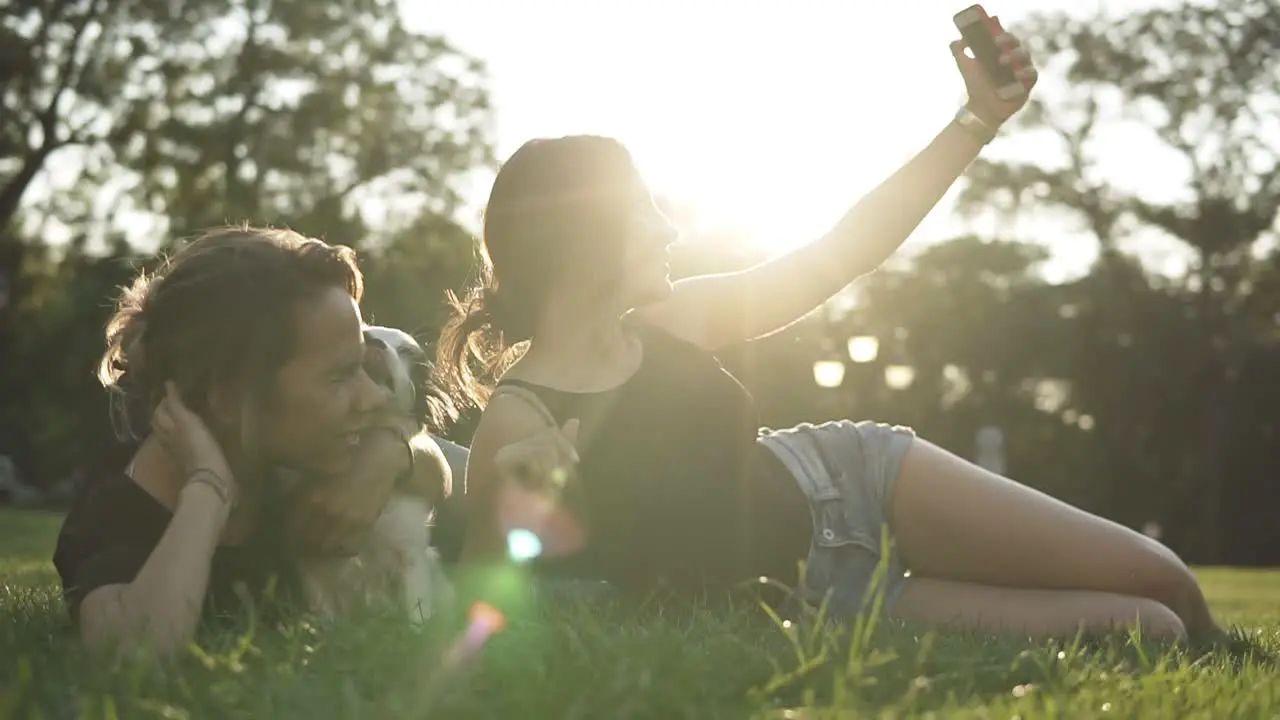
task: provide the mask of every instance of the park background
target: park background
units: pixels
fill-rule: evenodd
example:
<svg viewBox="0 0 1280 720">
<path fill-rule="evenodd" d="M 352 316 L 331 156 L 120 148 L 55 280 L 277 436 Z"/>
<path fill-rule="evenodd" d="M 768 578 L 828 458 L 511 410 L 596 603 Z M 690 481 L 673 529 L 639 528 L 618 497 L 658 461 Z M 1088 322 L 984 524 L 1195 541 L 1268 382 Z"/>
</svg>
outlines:
<svg viewBox="0 0 1280 720">
<path fill-rule="evenodd" d="M 945 125 L 964 93 L 947 48 L 956 8 L 941 2 L 593 2 L 208 0 L 183 2 L 8 1 L 0 21 L 0 448 L 21 480 L 55 502 L 110 437 L 104 395 L 92 375 L 113 290 L 178 239 L 225 221 L 283 225 L 359 249 L 368 280 L 366 318 L 413 331 L 430 343 L 445 317 L 444 293 L 471 278 L 480 213 L 496 164 L 528 137 L 587 132 L 614 135 L 627 143 L 683 237 L 673 268 L 677 275 L 741 268 L 813 238 Z M 894 260 L 785 333 L 727 351 L 722 360 L 756 393 L 770 427 L 846 416 L 906 424 L 957 453 L 976 459 L 981 428 L 999 428 L 1006 474 L 1092 511 L 1159 536 L 1193 564 L 1280 564 L 1276 429 L 1280 403 L 1280 255 L 1275 244 L 1280 186 L 1280 8 L 1259 0 L 1224 0 L 1215 4 L 1071 3 L 1061 0 L 990 8 L 1021 33 L 1043 67 L 1037 98 L 984 154 Z M 449 433 L 466 443 L 474 416 Z"/>
</svg>

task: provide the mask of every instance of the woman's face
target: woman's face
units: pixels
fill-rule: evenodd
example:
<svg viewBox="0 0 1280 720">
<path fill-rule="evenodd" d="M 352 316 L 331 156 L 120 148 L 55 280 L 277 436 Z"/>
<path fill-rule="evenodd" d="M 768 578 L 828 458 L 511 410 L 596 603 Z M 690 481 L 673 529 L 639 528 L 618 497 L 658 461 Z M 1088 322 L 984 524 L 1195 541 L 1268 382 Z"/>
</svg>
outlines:
<svg viewBox="0 0 1280 720">
<path fill-rule="evenodd" d="M 356 303 L 344 290 L 333 288 L 298 310 L 293 357 L 278 372 L 275 394 L 267 404 L 262 424 L 262 445 L 264 453 L 273 463 L 326 476 L 349 471 L 361 430 L 368 427 L 374 415 L 388 401 L 388 393 L 372 381 L 362 367 L 365 351 L 360 311 Z"/>
<path fill-rule="evenodd" d="M 620 289 L 626 308 L 640 307 L 666 299 L 671 291 L 670 266 L 670 248 L 678 239 L 678 232 L 657 207 L 647 189 L 641 188 L 630 200 L 623 213 L 624 229 L 622 236 L 624 240 L 622 284 Z"/>
</svg>

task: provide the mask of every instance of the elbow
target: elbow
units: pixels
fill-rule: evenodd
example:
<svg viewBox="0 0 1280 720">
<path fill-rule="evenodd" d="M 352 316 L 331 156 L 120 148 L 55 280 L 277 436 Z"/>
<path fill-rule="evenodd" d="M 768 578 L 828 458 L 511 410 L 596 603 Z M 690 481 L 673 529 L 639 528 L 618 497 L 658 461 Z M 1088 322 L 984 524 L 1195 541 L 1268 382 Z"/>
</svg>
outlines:
<svg viewBox="0 0 1280 720">
<path fill-rule="evenodd" d="M 81 633 L 82 643 L 86 649 L 95 654 L 113 655 L 119 657 L 143 656 L 165 661 L 173 659 L 189 646 L 194 638 L 194 630 L 181 630 L 172 628 L 162 631 L 135 626 L 96 627 L 91 629 L 82 624 Z"/>
<path fill-rule="evenodd" d="M 145 603 L 133 602 L 127 587 L 105 588 L 85 598 L 81 605 L 79 626 L 81 642 L 91 652 L 126 656 L 142 654 L 161 659 L 170 659 L 188 647 L 195 637 L 197 621 L 164 608 L 152 608 Z"/>
<path fill-rule="evenodd" d="M 141 655 L 161 660 L 170 660 L 189 644 L 189 639 L 181 635 L 171 635 L 143 634 L 131 628 L 103 628 L 92 630 L 82 627 L 81 642 L 85 649 L 96 655 L 106 655 L 120 658 L 133 657 Z"/>
</svg>

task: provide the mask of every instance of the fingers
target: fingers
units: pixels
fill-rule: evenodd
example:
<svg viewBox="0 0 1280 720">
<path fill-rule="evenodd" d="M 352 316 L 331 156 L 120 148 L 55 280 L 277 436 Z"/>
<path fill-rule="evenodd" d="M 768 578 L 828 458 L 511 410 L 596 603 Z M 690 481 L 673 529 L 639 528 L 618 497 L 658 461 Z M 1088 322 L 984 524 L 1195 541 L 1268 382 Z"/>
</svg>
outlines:
<svg viewBox="0 0 1280 720">
<path fill-rule="evenodd" d="M 994 41 L 1000 52 L 999 63 L 1007 65 L 1017 66 L 1030 63 L 1030 57 L 1028 52 L 1016 35 L 1008 32 L 1002 32 L 994 36 Z M 968 61 L 973 60 L 966 53 L 967 45 L 963 38 L 950 42 L 950 50 L 957 60 Z"/>
<path fill-rule="evenodd" d="M 173 381 L 165 381 L 165 396 L 161 402 L 161 406 L 167 406 L 167 411 L 172 419 L 176 430 L 186 427 L 190 427 L 193 423 L 202 422 L 196 414 L 185 404 L 180 391 Z"/>
<path fill-rule="evenodd" d="M 581 461 L 577 455 L 577 429 L 580 424 L 576 417 L 566 422 L 556 435 L 557 446 L 559 450 L 559 456 L 565 464 L 577 465 Z"/>
<path fill-rule="evenodd" d="M 549 483 L 554 483 L 554 479 L 558 469 L 563 465 L 556 456 L 545 451 L 538 451 L 526 452 L 517 449 L 512 453 L 498 461 L 508 476 L 520 485 L 533 489 L 544 487 Z"/>
<path fill-rule="evenodd" d="M 175 415 L 179 416 L 183 413 L 189 413 L 190 411 L 183 401 L 181 394 L 176 385 L 173 381 L 166 381 L 165 385 L 166 393 L 164 400 L 169 403 L 172 411 Z"/>
<path fill-rule="evenodd" d="M 1034 86 L 1038 79 L 1038 71 L 1035 67 L 1029 52 L 1016 35 L 999 29 L 994 40 L 1000 52 L 998 60 L 1001 65 L 1012 68 L 1016 79 L 1028 90 Z M 962 72 L 969 73 L 976 64 L 976 60 L 966 54 L 967 44 L 962 40 L 955 40 L 950 44 L 950 48 Z"/>
<path fill-rule="evenodd" d="M 179 424 L 173 415 L 172 408 L 166 397 L 157 406 L 153 413 L 151 421 L 151 430 L 162 446 L 171 456 L 181 459 L 184 451 Z"/>
<path fill-rule="evenodd" d="M 556 465 L 567 466 L 579 464 L 579 458 L 578 453 L 571 440 L 558 433 L 555 439 L 556 445 Z"/>
<path fill-rule="evenodd" d="M 568 441 L 570 447 L 575 449 L 574 456 L 576 463 L 576 447 L 578 440 L 578 434 L 580 425 L 580 421 L 576 418 L 572 418 L 566 422 L 561 430 L 561 436 Z"/>
<path fill-rule="evenodd" d="M 1003 65 L 1018 67 L 1030 64 L 1031 60 L 1028 51 L 1023 47 L 1019 45 L 1010 49 L 1003 51 L 999 57 L 999 62 Z"/>
<path fill-rule="evenodd" d="M 1032 65 L 1029 51 L 1013 33 L 1003 32 L 995 37 L 996 44 L 1000 51 L 999 61 L 1002 65 L 1006 65 L 1016 68 Z"/>
<path fill-rule="evenodd" d="M 574 443 L 577 439 L 579 423 L 578 419 L 571 419 L 561 428 L 551 427 L 523 441 L 504 447 L 496 454 L 494 461 L 500 471 L 522 484 L 535 488 L 544 486 L 549 482 L 557 486 L 563 485 L 571 468 L 581 462 Z"/>
<path fill-rule="evenodd" d="M 559 455 L 558 460 L 566 463 L 577 464 L 580 460 L 576 447 L 578 440 L 580 421 L 575 417 L 566 422 L 562 428 L 553 431 L 554 438 Z"/>
<path fill-rule="evenodd" d="M 152 430 L 164 437 L 171 437 L 176 429 L 176 423 L 173 417 L 170 407 L 166 398 L 159 403 L 153 412 L 152 421 Z"/>
<path fill-rule="evenodd" d="M 967 76 L 974 72 L 979 62 L 974 58 L 966 54 L 967 48 L 967 44 L 962 40 L 957 40 L 950 43 L 950 48 L 958 68 L 963 75 Z"/>
<path fill-rule="evenodd" d="M 1014 75 L 1027 89 L 1031 88 L 1036 82 L 1038 78 L 1038 72 L 1026 48 L 1012 35 L 1006 33 L 997 38 L 1002 41 L 1002 53 L 1000 57 L 1001 64 L 1015 69 Z"/>
</svg>

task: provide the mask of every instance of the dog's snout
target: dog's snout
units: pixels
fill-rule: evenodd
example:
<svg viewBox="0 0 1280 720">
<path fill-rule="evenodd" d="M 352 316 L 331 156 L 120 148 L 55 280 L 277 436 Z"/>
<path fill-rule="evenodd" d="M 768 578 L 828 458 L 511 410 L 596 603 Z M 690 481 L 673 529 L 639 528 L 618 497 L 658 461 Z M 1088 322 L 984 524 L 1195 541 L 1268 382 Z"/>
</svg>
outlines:
<svg viewBox="0 0 1280 720">
<path fill-rule="evenodd" d="M 427 364 L 427 355 L 419 343 L 410 335 L 398 329 L 379 326 L 369 326 L 364 332 L 367 344 L 376 351 L 368 353 L 379 365 L 380 383 L 391 392 L 393 404 L 402 412 L 409 415 L 413 415 L 419 391 L 418 384 L 421 379 L 422 370 Z"/>
</svg>

